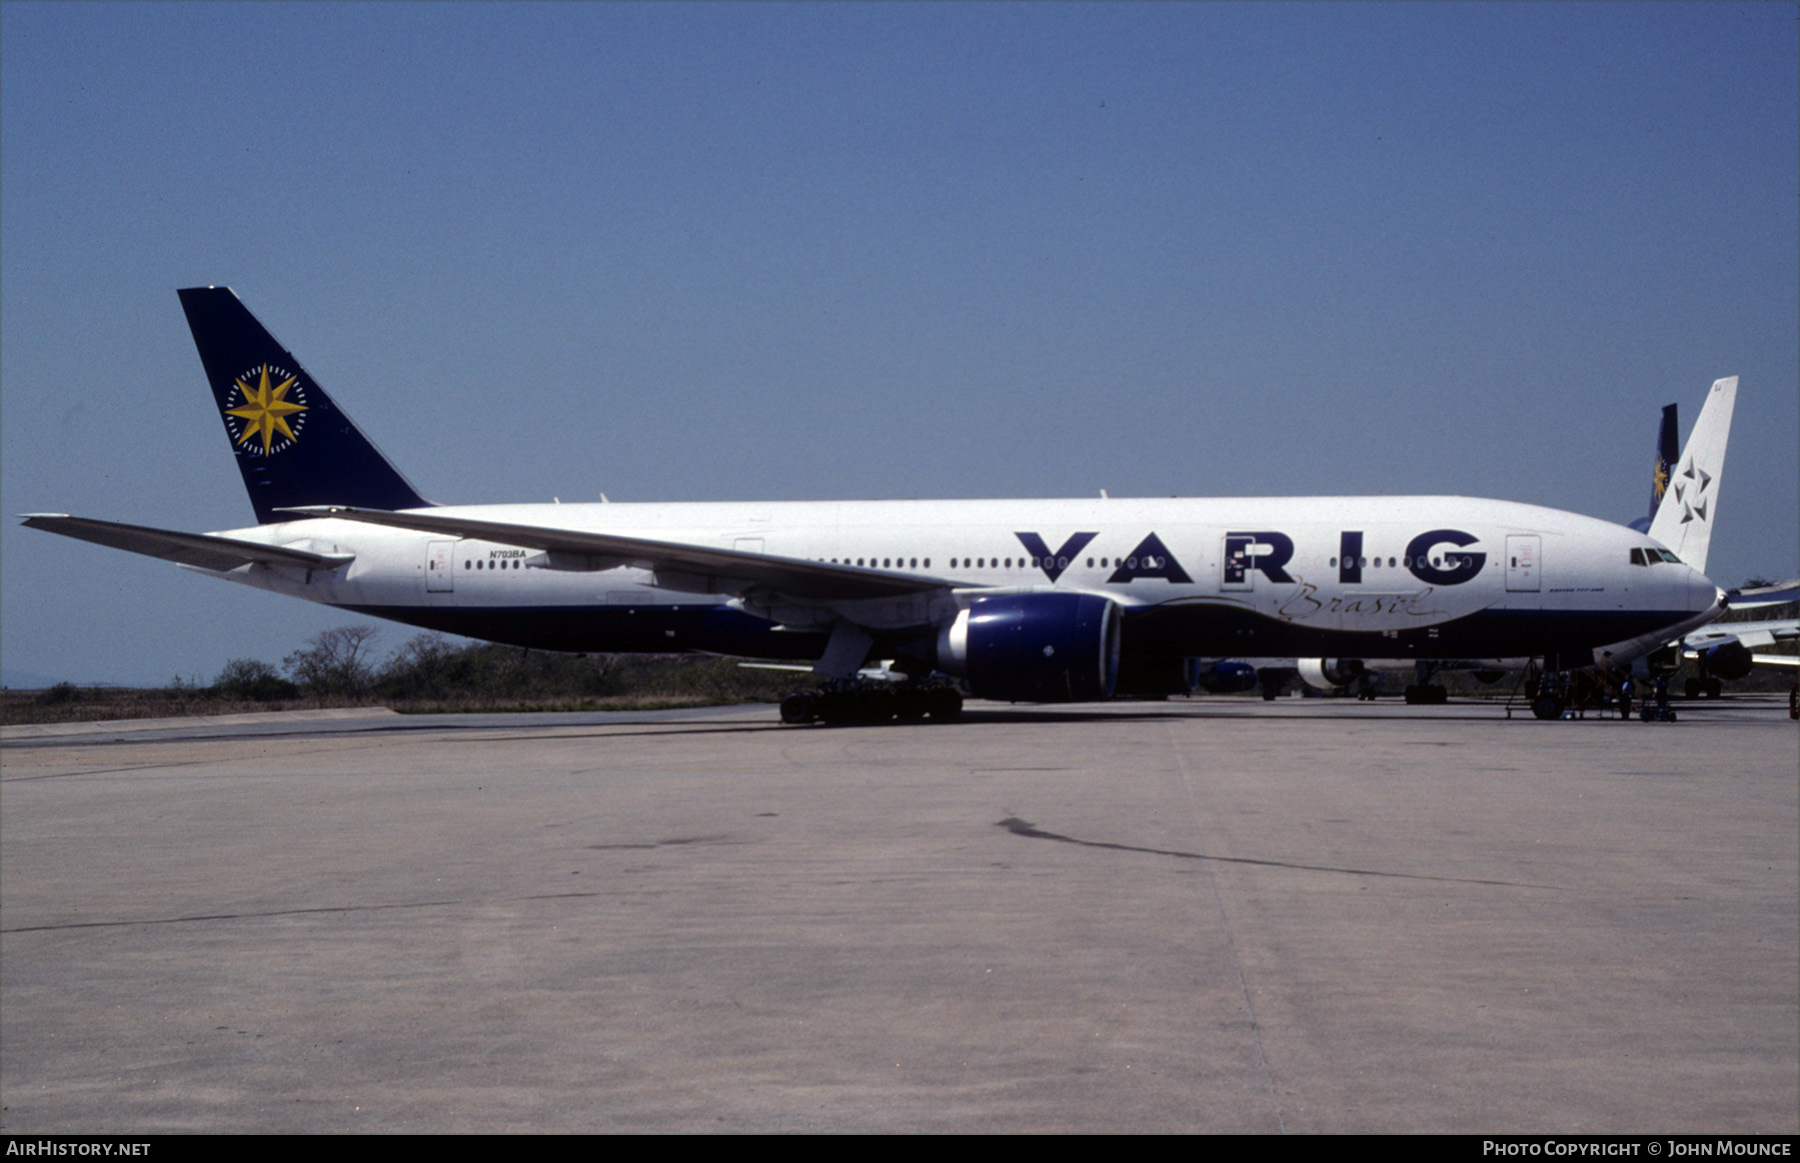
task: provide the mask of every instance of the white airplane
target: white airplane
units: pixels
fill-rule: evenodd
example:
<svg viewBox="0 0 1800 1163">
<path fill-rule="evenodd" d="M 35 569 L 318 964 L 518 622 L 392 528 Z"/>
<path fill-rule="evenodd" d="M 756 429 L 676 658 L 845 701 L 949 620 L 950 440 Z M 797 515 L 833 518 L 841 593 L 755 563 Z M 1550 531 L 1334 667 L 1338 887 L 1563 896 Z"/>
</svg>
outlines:
<svg viewBox="0 0 1800 1163">
<path fill-rule="evenodd" d="M 963 691 L 984 699 L 1055 702 L 1102 700 L 1181 671 L 1195 658 L 1262 656 L 1424 659 L 1534 655 L 1553 667 L 1591 666 L 1601 650 L 1670 640 L 1709 622 L 1722 610 L 1719 588 L 1644 534 L 1597 519 L 1531 505 L 1457 497 L 1244 498 L 438 506 L 424 499 L 226 287 L 178 292 L 259 523 L 200 535 L 54 514 L 26 515 L 25 525 L 168 560 L 213 576 L 416 626 L 519 646 L 570 652 L 698 652 L 810 664 L 822 688 L 789 697 L 781 711 L 786 722 L 956 715 Z M 873 659 L 910 679 L 896 688 L 855 677 Z"/>
</svg>

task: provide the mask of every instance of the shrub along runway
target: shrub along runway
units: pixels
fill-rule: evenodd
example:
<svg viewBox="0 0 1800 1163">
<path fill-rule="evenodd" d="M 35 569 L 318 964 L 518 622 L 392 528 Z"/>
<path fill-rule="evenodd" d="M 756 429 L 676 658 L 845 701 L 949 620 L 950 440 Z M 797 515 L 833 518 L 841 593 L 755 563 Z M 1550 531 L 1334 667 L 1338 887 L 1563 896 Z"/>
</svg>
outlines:
<svg viewBox="0 0 1800 1163">
<path fill-rule="evenodd" d="M 958 724 L 783 729 L 766 707 L 621 714 L 413 716 L 367 713 L 8 729 L 4 751 L 4 913 L 0 928 L 0 1121 L 8 1132 L 343 1131 L 1797 1131 L 1798 737 L 1782 700 L 1760 696 L 1685 709 L 1680 724 L 1504 721 L 1493 707 L 1224 699 L 1033 709 L 974 704 Z"/>
</svg>

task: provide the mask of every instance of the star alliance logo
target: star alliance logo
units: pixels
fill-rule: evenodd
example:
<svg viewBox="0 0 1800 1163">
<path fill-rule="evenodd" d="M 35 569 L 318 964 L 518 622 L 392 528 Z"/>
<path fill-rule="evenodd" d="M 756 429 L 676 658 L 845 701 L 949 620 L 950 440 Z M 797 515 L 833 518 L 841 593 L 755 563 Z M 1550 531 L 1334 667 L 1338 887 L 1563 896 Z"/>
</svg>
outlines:
<svg viewBox="0 0 1800 1163">
<path fill-rule="evenodd" d="M 268 456 L 284 450 L 297 442 L 308 407 L 297 376 L 272 364 L 265 364 L 241 374 L 233 384 L 243 403 L 225 410 L 226 424 L 234 445 L 252 455 Z"/>
<path fill-rule="evenodd" d="M 1702 469 L 1698 469 L 1690 459 L 1686 468 L 1680 475 L 1687 483 L 1677 482 L 1675 488 L 1677 501 L 1683 505 L 1683 515 L 1679 524 L 1686 524 L 1697 518 L 1703 521 L 1707 519 L 1708 498 L 1704 494 L 1714 478 Z M 1687 494 L 1693 488 L 1693 500 L 1688 499 Z M 1698 488 L 1692 487 L 1697 480 Z"/>
</svg>

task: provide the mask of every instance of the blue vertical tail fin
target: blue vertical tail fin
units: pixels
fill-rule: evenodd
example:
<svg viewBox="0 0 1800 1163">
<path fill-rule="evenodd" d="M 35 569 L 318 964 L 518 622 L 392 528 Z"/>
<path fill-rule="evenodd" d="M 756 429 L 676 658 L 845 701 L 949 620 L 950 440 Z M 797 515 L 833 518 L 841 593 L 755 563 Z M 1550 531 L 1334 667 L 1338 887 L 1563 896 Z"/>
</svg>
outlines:
<svg viewBox="0 0 1800 1163">
<path fill-rule="evenodd" d="M 1673 403 L 1664 407 L 1660 424 L 1652 491 L 1646 519 L 1653 520 L 1662 500 L 1679 455 L 1677 420 L 1677 405 Z"/>
<path fill-rule="evenodd" d="M 1647 515 L 1629 523 L 1629 527 L 1640 532 L 1648 531 L 1660 506 L 1678 455 L 1677 404 L 1670 404 L 1663 408 L 1659 427 L 1651 493 Z"/>
<path fill-rule="evenodd" d="M 259 523 L 266 524 L 292 519 L 276 510 L 297 506 L 334 504 L 393 510 L 431 506 L 259 322 L 228 287 L 200 287 L 177 291 Z"/>
</svg>

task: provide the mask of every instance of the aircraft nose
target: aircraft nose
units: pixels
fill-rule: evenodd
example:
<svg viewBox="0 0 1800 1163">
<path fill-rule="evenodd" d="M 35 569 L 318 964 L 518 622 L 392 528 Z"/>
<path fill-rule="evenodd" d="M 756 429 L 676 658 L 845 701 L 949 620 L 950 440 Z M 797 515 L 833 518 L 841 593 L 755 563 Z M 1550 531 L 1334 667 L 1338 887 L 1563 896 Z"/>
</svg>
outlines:
<svg viewBox="0 0 1800 1163">
<path fill-rule="evenodd" d="M 1688 607 L 1691 612 L 1705 612 L 1726 601 L 1726 593 L 1708 577 L 1699 571 L 1691 569 L 1688 581 Z"/>
</svg>

